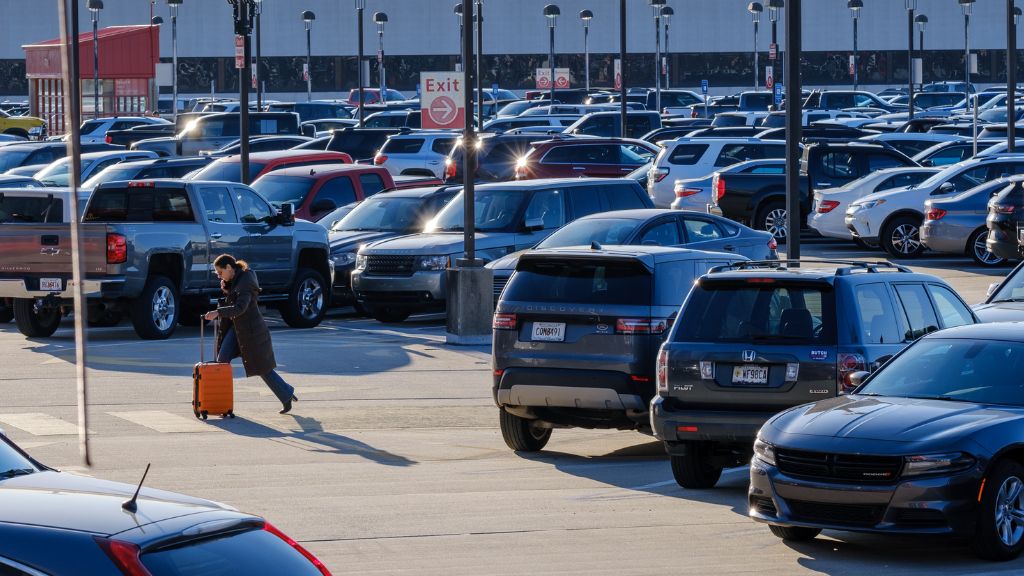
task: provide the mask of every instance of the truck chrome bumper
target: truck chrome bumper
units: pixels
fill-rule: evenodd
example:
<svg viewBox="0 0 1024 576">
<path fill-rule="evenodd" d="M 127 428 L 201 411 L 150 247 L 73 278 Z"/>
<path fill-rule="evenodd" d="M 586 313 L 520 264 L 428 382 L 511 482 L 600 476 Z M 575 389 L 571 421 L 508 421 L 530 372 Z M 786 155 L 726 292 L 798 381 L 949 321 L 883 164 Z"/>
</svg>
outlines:
<svg viewBox="0 0 1024 576">
<path fill-rule="evenodd" d="M 63 291 L 57 292 L 52 292 L 37 290 L 30 290 L 24 279 L 0 279 L 0 298 L 7 298 L 30 299 L 52 296 L 64 299 L 71 299 L 73 295 L 71 283 L 69 280 Z M 97 280 L 92 280 L 86 279 L 83 283 L 83 292 L 85 296 L 97 296 L 101 294 L 102 283 Z"/>
</svg>

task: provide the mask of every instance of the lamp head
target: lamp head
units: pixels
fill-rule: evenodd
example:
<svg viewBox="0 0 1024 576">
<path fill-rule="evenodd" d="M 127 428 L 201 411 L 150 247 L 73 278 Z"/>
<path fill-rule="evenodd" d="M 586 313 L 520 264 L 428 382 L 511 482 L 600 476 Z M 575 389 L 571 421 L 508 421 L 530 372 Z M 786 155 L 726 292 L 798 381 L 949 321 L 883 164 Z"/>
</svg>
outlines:
<svg viewBox="0 0 1024 576">
<path fill-rule="evenodd" d="M 764 8 L 762 4 L 758 2 L 752 2 L 748 4 L 747 9 L 751 15 L 754 23 L 759 23 L 761 14 L 763 12 Z"/>
<path fill-rule="evenodd" d="M 104 5 L 102 0 L 88 0 L 87 6 L 88 10 L 94 14 L 103 9 Z"/>
<path fill-rule="evenodd" d="M 548 25 L 551 29 L 555 27 L 558 16 L 560 16 L 560 10 L 558 6 L 554 4 L 549 4 L 544 7 L 543 12 L 548 21 Z"/>
<path fill-rule="evenodd" d="M 593 14 L 591 10 L 585 10 L 580 11 L 579 16 L 582 23 L 585 28 L 589 27 L 591 21 L 593 17 Z"/>
</svg>

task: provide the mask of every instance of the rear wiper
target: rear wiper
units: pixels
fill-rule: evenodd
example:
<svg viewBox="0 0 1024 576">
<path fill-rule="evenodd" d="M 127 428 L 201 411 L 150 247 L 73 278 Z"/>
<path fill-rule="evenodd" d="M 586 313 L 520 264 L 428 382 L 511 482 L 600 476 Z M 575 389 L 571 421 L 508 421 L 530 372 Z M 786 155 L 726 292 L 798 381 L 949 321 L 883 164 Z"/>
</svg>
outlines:
<svg viewBox="0 0 1024 576">
<path fill-rule="evenodd" d="M 11 469 L 0 473 L 0 479 L 7 479 L 12 478 L 18 476 L 28 475 L 36 472 L 36 469 L 27 468 L 22 469 Z"/>
</svg>

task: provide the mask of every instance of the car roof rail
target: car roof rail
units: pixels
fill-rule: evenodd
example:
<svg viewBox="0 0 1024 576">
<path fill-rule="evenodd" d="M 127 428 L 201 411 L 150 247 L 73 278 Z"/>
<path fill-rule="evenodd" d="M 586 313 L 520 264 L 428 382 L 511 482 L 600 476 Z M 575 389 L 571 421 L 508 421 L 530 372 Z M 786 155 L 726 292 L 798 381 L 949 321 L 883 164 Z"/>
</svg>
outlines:
<svg viewBox="0 0 1024 576">
<path fill-rule="evenodd" d="M 894 270 L 901 273 L 913 273 L 910 269 L 904 266 L 885 261 L 866 262 L 849 260 L 833 259 L 795 260 L 783 259 L 781 260 L 761 260 L 743 261 L 714 267 L 709 270 L 709 274 L 728 271 L 754 270 L 758 269 L 789 270 L 791 265 L 795 265 L 794 268 L 798 268 L 803 265 L 828 264 L 838 264 L 843 266 L 836 270 L 835 276 L 847 276 L 856 271 L 863 271 L 869 273 L 878 273 L 883 270 Z"/>
</svg>

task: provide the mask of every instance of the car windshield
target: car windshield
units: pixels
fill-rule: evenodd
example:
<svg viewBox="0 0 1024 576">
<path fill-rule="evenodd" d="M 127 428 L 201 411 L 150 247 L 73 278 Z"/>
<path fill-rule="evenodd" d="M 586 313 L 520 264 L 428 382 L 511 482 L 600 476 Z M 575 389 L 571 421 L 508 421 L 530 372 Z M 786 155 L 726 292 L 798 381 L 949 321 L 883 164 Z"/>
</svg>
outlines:
<svg viewBox="0 0 1024 576">
<path fill-rule="evenodd" d="M 652 275 L 639 261 L 611 261 L 587 258 L 583 259 L 546 259 L 521 262 L 503 294 L 504 300 L 524 302 L 548 302 L 582 304 L 650 305 L 652 298 Z"/>
<path fill-rule="evenodd" d="M 571 223 L 558 230 L 539 244 L 535 248 L 554 248 L 570 246 L 590 246 L 594 241 L 602 245 L 611 245 L 624 244 L 641 222 L 629 219 L 599 218 L 586 218 Z"/>
<path fill-rule="evenodd" d="M 94 188 L 103 183 L 115 181 L 128 180 L 132 180 L 139 172 L 139 168 L 131 167 L 126 168 L 115 165 L 104 169 L 84 182 L 82 188 Z"/>
<path fill-rule="evenodd" d="M 529 109 L 536 106 L 535 102 L 525 101 L 518 101 L 506 105 L 499 110 L 498 115 L 501 116 L 517 116 Z"/>
<path fill-rule="evenodd" d="M 5 440 L 0 440 L 0 481 L 19 475 L 38 471 L 35 465 Z"/>
<path fill-rule="evenodd" d="M 189 177 L 193 180 L 219 181 L 236 182 L 241 182 L 241 165 L 236 158 L 217 160 Z M 254 180 L 264 168 L 267 164 L 256 162 L 250 162 L 250 180 Z"/>
<path fill-rule="evenodd" d="M 425 224 L 422 218 L 421 210 L 424 204 L 424 199 L 412 197 L 389 197 L 385 195 L 378 195 L 366 200 L 361 203 L 332 228 L 333 232 L 356 231 L 375 231 L 408 232 L 421 230 Z"/>
<path fill-rule="evenodd" d="M 22 149 L 20 150 L 3 150 L 3 152 L 0 156 L 0 173 L 21 166 L 22 162 L 31 154 L 33 150 L 29 149 L 28 150 Z"/>
<path fill-rule="evenodd" d="M 513 226 L 515 217 L 521 212 L 522 203 L 531 196 L 523 190 L 478 190 L 476 194 L 475 211 L 475 225 L 477 230 L 482 232 L 491 231 L 507 231 Z M 464 227 L 464 217 L 463 196 L 461 192 L 457 197 L 450 202 L 437 216 L 427 228 L 428 231 L 461 231 Z"/>
<path fill-rule="evenodd" d="M 64 158 L 50 164 L 35 175 L 35 179 L 48 185 L 53 186 L 67 186 L 69 183 L 69 158 Z M 81 158 L 81 170 L 84 174 L 95 160 Z"/>
<path fill-rule="evenodd" d="M 1024 389 L 1016 379 L 1004 377 L 1024 369 L 1024 342 L 992 340 L 925 338 L 914 344 L 873 376 L 857 393 L 871 395 L 937 399 L 969 402 L 1020 405 L 1024 405 Z"/>
<path fill-rule="evenodd" d="M 1024 302 L 1024 273 L 1021 268 L 1011 273 L 992 296 L 989 302 Z"/>
<path fill-rule="evenodd" d="M 314 178 L 277 175 L 270 174 L 259 178 L 250 186 L 255 190 L 276 208 L 280 208 L 284 203 L 289 203 L 297 208 L 302 205 L 316 181 Z"/>
<path fill-rule="evenodd" d="M 950 179 L 961 171 L 963 167 L 957 164 L 946 167 L 917 186 L 921 188 L 926 188 L 938 185 Z"/>
</svg>

